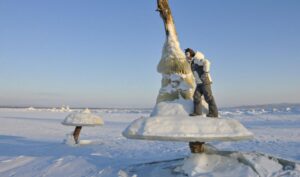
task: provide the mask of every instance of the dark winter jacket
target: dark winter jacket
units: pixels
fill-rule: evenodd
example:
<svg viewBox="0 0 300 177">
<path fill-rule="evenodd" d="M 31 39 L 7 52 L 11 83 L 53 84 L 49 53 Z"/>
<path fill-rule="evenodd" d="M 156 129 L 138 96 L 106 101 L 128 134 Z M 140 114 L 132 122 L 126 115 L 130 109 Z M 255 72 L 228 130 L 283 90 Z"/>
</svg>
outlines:
<svg viewBox="0 0 300 177">
<path fill-rule="evenodd" d="M 196 53 L 191 63 L 191 68 L 193 72 L 196 82 L 196 84 L 206 84 L 204 85 L 211 84 L 212 82 L 211 77 L 209 72 L 210 70 L 210 62 L 206 59 L 205 59 L 204 55 L 200 52 L 196 52 Z"/>
</svg>

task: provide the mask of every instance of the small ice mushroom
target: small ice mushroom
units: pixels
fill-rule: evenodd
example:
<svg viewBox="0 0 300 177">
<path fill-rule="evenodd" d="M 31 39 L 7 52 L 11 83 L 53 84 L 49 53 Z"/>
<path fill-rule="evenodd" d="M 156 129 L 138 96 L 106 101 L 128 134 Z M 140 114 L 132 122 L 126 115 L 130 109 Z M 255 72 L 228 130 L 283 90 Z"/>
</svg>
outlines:
<svg viewBox="0 0 300 177">
<path fill-rule="evenodd" d="M 76 126 L 74 131 L 73 134 L 74 139 L 77 145 L 79 143 L 78 139 L 82 126 L 96 126 L 103 125 L 104 123 L 102 119 L 98 116 L 92 113 L 89 109 L 86 109 L 78 113 L 72 113 L 67 116 L 62 122 L 63 125 L 72 126 Z"/>
</svg>

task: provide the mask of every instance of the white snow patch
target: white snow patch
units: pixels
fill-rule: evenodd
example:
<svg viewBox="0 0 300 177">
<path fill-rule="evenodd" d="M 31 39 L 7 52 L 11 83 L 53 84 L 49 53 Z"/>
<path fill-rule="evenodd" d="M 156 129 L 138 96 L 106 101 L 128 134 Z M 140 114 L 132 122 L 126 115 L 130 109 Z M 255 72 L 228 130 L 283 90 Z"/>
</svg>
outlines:
<svg viewBox="0 0 300 177">
<path fill-rule="evenodd" d="M 193 102 L 192 100 L 178 99 L 173 101 L 167 102 L 161 102 L 155 105 L 155 106 L 151 114 L 151 116 L 169 116 L 174 115 L 187 116 L 191 113 L 193 112 Z"/>
<path fill-rule="evenodd" d="M 189 157 L 184 160 L 183 165 L 181 168 L 184 173 L 191 177 L 205 176 L 222 177 L 228 176 L 229 177 L 234 177 L 257 176 L 257 175 L 251 168 L 251 167 L 245 165 L 239 162 L 237 159 L 219 155 L 215 154 L 208 154 L 202 153 L 200 154 L 193 154 Z"/>
<path fill-rule="evenodd" d="M 160 89 L 160 93 L 169 93 L 169 94 L 179 91 L 177 90 L 188 91 L 193 92 L 194 90 L 194 86 L 191 86 L 187 84 L 187 83 L 183 81 L 184 78 L 189 77 L 193 77 L 192 74 L 193 73 L 187 74 L 182 74 L 175 73 L 171 74 L 163 74 L 163 78 L 170 80 L 170 82 L 167 86 L 163 87 Z"/>
</svg>

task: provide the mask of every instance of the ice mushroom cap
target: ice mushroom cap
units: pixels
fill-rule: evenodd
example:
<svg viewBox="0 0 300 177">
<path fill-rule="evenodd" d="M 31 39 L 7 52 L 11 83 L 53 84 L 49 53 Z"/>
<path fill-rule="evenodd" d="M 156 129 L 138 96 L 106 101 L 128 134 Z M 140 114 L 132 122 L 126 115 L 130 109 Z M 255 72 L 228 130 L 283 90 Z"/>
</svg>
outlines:
<svg viewBox="0 0 300 177">
<path fill-rule="evenodd" d="M 85 109 L 85 110 L 78 112 L 72 113 L 66 116 L 66 117 L 62 122 L 63 125 L 78 126 L 96 126 L 103 125 L 104 123 L 101 117 L 97 115 L 92 113 L 89 109 Z"/>
<path fill-rule="evenodd" d="M 161 116 L 142 118 L 138 119 L 134 121 L 123 131 L 123 134 L 126 138 L 135 139 L 153 140 L 168 141 L 198 142 L 225 141 L 231 141 L 248 140 L 254 137 L 253 133 L 248 130 L 240 123 L 236 120 L 227 118 L 209 118 L 201 116 L 196 116 L 192 117 L 180 115 L 176 116 Z"/>
</svg>

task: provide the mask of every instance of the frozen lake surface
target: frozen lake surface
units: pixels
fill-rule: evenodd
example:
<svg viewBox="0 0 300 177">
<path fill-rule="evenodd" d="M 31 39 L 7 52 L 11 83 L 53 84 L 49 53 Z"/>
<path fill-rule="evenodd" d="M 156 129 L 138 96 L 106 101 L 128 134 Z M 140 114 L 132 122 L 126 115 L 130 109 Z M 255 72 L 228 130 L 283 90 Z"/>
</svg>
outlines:
<svg viewBox="0 0 300 177">
<path fill-rule="evenodd" d="M 80 137 L 82 141 L 82 145 L 78 146 L 70 146 L 63 143 L 65 136 L 74 130 L 74 127 L 63 126 L 61 122 L 70 112 L 70 110 L 52 109 L 36 109 L 32 108 L 26 109 L 0 108 L 0 115 L 1 126 L 0 131 L 0 176 L 72 176 L 94 176 L 113 177 L 120 176 L 124 177 L 128 175 L 133 176 L 136 169 L 136 176 L 148 176 L 139 174 L 138 170 L 147 172 L 159 167 L 161 168 L 169 162 L 175 163 L 181 163 L 182 159 L 190 155 L 187 143 L 181 142 L 168 142 L 137 140 L 131 140 L 127 139 L 122 136 L 122 131 L 134 120 L 141 117 L 148 117 L 151 111 L 148 109 L 93 109 L 92 112 L 100 116 L 104 119 L 104 126 L 96 127 L 83 127 Z M 300 106 L 296 105 L 265 105 L 267 106 L 248 107 L 244 107 L 221 109 L 221 117 L 229 117 L 238 120 L 246 127 L 255 134 L 255 138 L 249 141 L 231 142 L 212 142 L 211 145 L 222 151 L 238 151 L 246 153 L 254 153 L 258 152 L 299 163 L 300 159 Z"/>
</svg>

